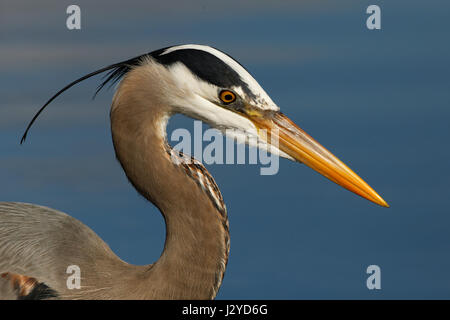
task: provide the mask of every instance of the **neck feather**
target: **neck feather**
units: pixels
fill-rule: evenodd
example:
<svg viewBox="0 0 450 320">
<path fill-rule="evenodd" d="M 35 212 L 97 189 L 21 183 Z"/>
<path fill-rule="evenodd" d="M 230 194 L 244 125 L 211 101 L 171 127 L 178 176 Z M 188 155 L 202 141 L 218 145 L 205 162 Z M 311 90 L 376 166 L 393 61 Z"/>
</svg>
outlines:
<svg viewBox="0 0 450 320">
<path fill-rule="evenodd" d="M 214 298 L 221 283 L 228 257 L 229 247 L 228 221 L 225 208 L 218 208 L 217 205 L 199 184 L 195 177 L 188 174 L 185 167 L 172 161 L 170 154 L 171 150 L 165 139 L 166 124 L 172 111 L 162 103 L 159 92 L 168 88 L 160 88 L 163 82 L 159 78 L 162 70 L 150 70 L 159 66 L 149 64 L 130 71 L 122 81 L 114 98 L 111 113 L 111 127 L 116 154 L 129 180 L 137 190 L 141 194 L 159 208 L 165 220 L 166 226 L 166 238 L 164 250 L 159 260 L 145 270 L 144 275 L 140 274 L 142 287 L 133 289 L 138 295 L 148 298 L 173 299 L 207 299 Z M 134 85 L 146 83 L 145 88 Z M 206 169 L 201 165 L 202 170 L 207 174 Z"/>
</svg>

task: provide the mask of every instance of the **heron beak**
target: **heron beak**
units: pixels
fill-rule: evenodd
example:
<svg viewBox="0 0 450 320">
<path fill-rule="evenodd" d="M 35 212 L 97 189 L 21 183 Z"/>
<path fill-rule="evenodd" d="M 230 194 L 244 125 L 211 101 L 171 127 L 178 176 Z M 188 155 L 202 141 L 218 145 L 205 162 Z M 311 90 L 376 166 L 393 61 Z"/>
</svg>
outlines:
<svg viewBox="0 0 450 320">
<path fill-rule="evenodd" d="M 258 114 L 248 114 L 248 118 L 253 122 L 258 129 L 259 136 L 272 145 L 278 143 L 277 148 L 296 160 L 303 163 L 339 185 L 358 195 L 383 207 L 389 207 L 386 201 L 353 171 L 326 149 L 300 128 L 282 113 L 279 112 L 264 116 Z"/>
</svg>

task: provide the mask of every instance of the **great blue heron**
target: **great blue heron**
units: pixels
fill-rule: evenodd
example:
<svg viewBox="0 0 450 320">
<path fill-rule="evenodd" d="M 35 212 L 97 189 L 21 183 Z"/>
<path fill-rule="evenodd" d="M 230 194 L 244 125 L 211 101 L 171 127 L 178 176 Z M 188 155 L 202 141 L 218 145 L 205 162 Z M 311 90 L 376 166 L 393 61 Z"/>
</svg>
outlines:
<svg viewBox="0 0 450 320">
<path fill-rule="evenodd" d="M 95 75 L 108 71 L 107 78 L 99 87 L 97 92 L 106 84 L 121 81 L 113 98 L 110 115 L 112 135 L 116 155 L 129 180 L 139 193 L 159 208 L 165 220 L 166 238 L 164 249 L 158 261 L 148 266 L 134 266 L 123 261 L 115 255 L 104 241 L 85 225 L 62 212 L 32 204 L 6 202 L 0 203 L 0 297 L 26 299 L 208 299 L 215 297 L 223 279 L 229 252 L 229 229 L 226 209 L 217 185 L 204 167 L 197 160 L 184 161 L 187 157 L 183 154 L 173 150 L 166 141 L 166 125 L 171 114 L 180 113 L 205 122 L 238 140 L 256 145 L 280 156 L 303 163 L 345 188 L 383 207 L 389 206 L 377 193 L 350 169 L 285 116 L 252 76 L 236 60 L 214 48 L 202 45 L 179 45 L 165 48 L 97 70 L 69 84 L 52 97 L 38 112 L 29 124 L 22 141 L 40 112 L 60 94 L 77 83 Z M 80 268 L 80 288 L 68 288 L 67 283 L 67 267 L 73 265 Z"/>
</svg>

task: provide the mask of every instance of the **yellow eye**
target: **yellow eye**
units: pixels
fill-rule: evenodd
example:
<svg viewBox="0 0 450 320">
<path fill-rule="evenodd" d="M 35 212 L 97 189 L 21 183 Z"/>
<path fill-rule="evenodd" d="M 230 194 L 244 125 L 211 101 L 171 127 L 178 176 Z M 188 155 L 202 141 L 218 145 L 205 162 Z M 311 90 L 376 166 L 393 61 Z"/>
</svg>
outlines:
<svg viewBox="0 0 450 320">
<path fill-rule="evenodd" d="M 223 103 L 228 104 L 234 102 L 236 99 L 236 95 L 232 92 L 228 90 L 224 90 L 220 92 L 219 96 L 221 100 Z"/>
</svg>

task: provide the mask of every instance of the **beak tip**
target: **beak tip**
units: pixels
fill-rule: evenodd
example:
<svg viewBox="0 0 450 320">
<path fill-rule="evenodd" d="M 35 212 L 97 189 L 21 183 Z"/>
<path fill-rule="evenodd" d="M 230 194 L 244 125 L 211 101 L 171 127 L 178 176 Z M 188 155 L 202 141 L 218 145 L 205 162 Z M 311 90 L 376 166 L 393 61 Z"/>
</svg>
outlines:
<svg viewBox="0 0 450 320">
<path fill-rule="evenodd" d="M 390 205 L 386 202 L 384 202 L 382 206 L 388 208 L 390 208 Z"/>
<path fill-rule="evenodd" d="M 379 197 L 377 197 L 376 201 L 372 201 L 374 202 L 382 207 L 390 208 L 390 206 L 383 198 Z"/>
</svg>

